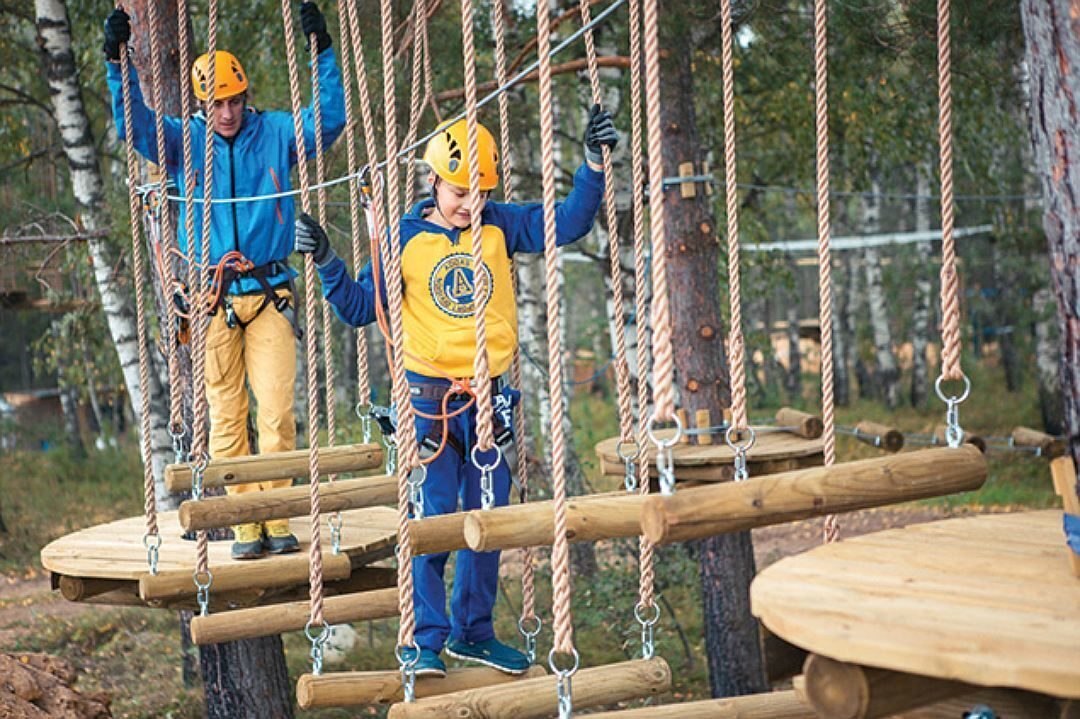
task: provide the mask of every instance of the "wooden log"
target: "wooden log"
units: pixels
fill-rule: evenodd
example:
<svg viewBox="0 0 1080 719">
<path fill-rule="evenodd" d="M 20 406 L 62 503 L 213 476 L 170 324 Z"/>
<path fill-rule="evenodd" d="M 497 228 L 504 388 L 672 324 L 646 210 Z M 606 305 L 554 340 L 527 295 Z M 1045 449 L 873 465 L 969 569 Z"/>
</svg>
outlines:
<svg viewBox="0 0 1080 719">
<path fill-rule="evenodd" d="M 207 498 L 196 501 L 189 500 L 181 503 L 178 514 L 181 527 L 187 531 L 211 529 L 245 523 L 304 516 L 310 513 L 310 484 Z M 323 513 L 383 505 L 394 504 L 397 499 L 397 478 L 390 476 L 371 476 L 320 483 L 320 506 Z"/>
<path fill-rule="evenodd" d="M 823 422 L 820 417 L 788 407 L 783 407 L 777 411 L 775 418 L 778 427 L 792 427 L 790 431 L 798 436 L 808 439 L 817 439 L 823 435 Z"/>
<path fill-rule="evenodd" d="M 212 459 L 203 474 L 204 488 L 309 476 L 309 449 L 291 451 L 239 457 Z M 320 474 L 340 474 L 379 468 L 383 462 L 382 448 L 377 444 L 371 443 L 319 448 Z M 165 468 L 165 483 L 168 490 L 172 493 L 191 490 L 191 464 L 172 464 Z"/>
<path fill-rule="evenodd" d="M 1062 498 L 1064 512 L 1073 515 L 1080 516 L 1080 497 L 1078 497 L 1076 484 L 1077 476 L 1075 465 L 1070 454 L 1053 459 L 1050 464 L 1052 479 L 1055 491 Z M 1067 544 L 1065 550 L 1068 556 L 1074 576 L 1080 577 L 1080 554 L 1073 551 Z"/>
<path fill-rule="evenodd" d="M 588 715 L 589 719 L 817 719 L 817 715 L 809 706 L 799 699 L 794 689 L 746 696 L 643 707 L 633 709 L 594 713 Z"/>
<path fill-rule="evenodd" d="M 503 719 L 539 719 L 557 713 L 556 676 L 546 676 L 522 681 L 421 699 L 413 703 L 397 703 L 392 706 L 388 715 L 390 719 Z M 665 693 L 671 688 L 671 670 L 662 658 L 638 660 L 580 670 L 572 678 L 573 703 L 576 710 Z"/>
<path fill-rule="evenodd" d="M 1050 717 L 1060 718 L 1059 701 L 1053 697 L 1021 690 L 980 688 L 974 692 L 936 702 L 931 705 L 902 713 L 903 719 L 957 719 L 963 716 L 975 706 L 980 704 L 994 708 L 996 716 L 1011 719 L 1046 719 Z"/>
<path fill-rule="evenodd" d="M 666 544 L 828 514 L 855 510 L 976 489 L 983 484 L 987 473 L 985 457 L 976 448 L 964 446 L 956 449 L 938 448 L 754 478 L 738 483 L 724 483 L 684 490 L 671 497 L 652 496 L 644 498 L 641 521 L 644 534 L 655 544 Z"/>
<path fill-rule="evenodd" d="M 855 428 L 855 439 L 892 453 L 898 452 L 903 448 L 905 441 L 904 435 L 897 429 L 893 427 L 865 420 L 858 423 Z"/>
<path fill-rule="evenodd" d="M 211 593 L 307 584 L 309 577 L 309 558 L 306 552 L 244 562 L 236 561 L 209 567 L 213 575 Z M 144 600 L 165 599 L 194 595 L 196 591 L 191 570 L 162 571 L 156 575 L 145 575 L 139 578 L 139 594 Z M 340 580 L 349 576 L 351 572 L 350 558 L 347 554 L 334 555 L 326 551 L 323 555 L 323 576 L 326 581 Z"/>
<path fill-rule="evenodd" d="M 675 410 L 682 427 L 686 428 L 690 428 L 689 412 L 684 408 L 680 408 Z M 692 444 L 692 436 L 686 432 L 682 432 L 677 443 L 687 445 Z"/>
<path fill-rule="evenodd" d="M 306 709 L 321 707 L 340 707 L 377 704 L 384 705 L 404 701 L 400 672 L 396 670 L 384 671 L 348 672 L 329 673 L 318 676 L 307 674 L 301 676 L 297 684 L 297 701 L 300 707 Z M 510 675 L 488 667 L 473 667 L 448 670 L 446 678 L 422 677 L 416 678 L 415 693 L 418 699 L 494 685 L 543 677 L 546 673 L 542 666 L 534 665 L 523 676 Z"/>
<path fill-rule="evenodd" d="M 979 450 L 985 454 L 987 447 L 985 439 L 978 435 L 965 430 L 963 441 L 964 443 L 971 444 L 979 448 Z M 944 425 L 939 425 L 934 428 L 932 436 L 936 444 L 944 446 L 947 445 L 946 429 Z"/>
<path fill-rule="evenodd" d="M 467 513 L 459 512 L 450 514 L 428 517 L 418 520 L 409 520 L 409 528 L 411 545 L 414 556 L 456 551 L 467 547 L 464 537 L 464 526 Z"/>
<path fill-rule="evenodd" d="M 899 712 L 924 706 L 972 691 L 976 688 L 964 683 L 849 664 L 811 653 L 804 667 L 805 693 L 809 703 L 819 716 L 835 719 L 867 719 L 890 716 Z"/>
<path fill-rule="evenodd" d="M 1065 441 L 1048 434 L 1026 427 L 1018 426 L 1012 431 L 1011 436 L 1013 443 L 1017 446 L 1038 448 L 1041 455 L 1052 459 L 1063 455 L 1067 449 L 1067 445 Z"/>
<path fill-rule="evenodd" d="M 471 511 L 465 515 L 464 538 L 468 547 L 476 551 L 485 551 L 530 546 L 551 545 L 554 535 L 554 514 L 552 501 L 539 501 L 488 510 Z M 567 539 L 576 542 L 637 536 L 641 533 L 640 520 L 643 497 L 639 495 L 617 492 L 569 498 L 567 505 Z"/>
<path fill-rule="evenodd" d="M 279 634 L 304 629 L 310 618 L 310 601 L 297 601 L 288 603 L 252 608 L 194 617 L 191 622 L 191 638 L 197 645 L 204 645 Z M 394 587 L 366 592 L 324 598 L 324 618 L 327 624 L 340 624 L 399 616 L 398 589 Z"/>
<path fill-rule="evenodd" d="M 801 673 L 808 654 L 806 650 L 788 642 L 770 631 L 762 624 L 760 630 L 768 681 L 773 684 L 789 679 Z"/>
<path fill-rule="evenodd" d="M 59 576 L 58 581 L 58 588 L 61 594 L 67 601 L 76 602 L 87 601 L 94 597 L 110 592 L 120 590 L 125 592 L 130 591 L 137 595 L 137 582 L 126 580 L 120 580 L 96 578 L 85 578 L 65 576 Z"/>
<path fill-rule="evenodd" d="M 714 440 L 713 436 L 708 431 L 711 426 L 711 412 L 707 409 L 700 409 L 695 411 L 695 428 L 699 430 L 707 430 L 697 436 L 698 445 L 712 445 Z"/>
</svg>

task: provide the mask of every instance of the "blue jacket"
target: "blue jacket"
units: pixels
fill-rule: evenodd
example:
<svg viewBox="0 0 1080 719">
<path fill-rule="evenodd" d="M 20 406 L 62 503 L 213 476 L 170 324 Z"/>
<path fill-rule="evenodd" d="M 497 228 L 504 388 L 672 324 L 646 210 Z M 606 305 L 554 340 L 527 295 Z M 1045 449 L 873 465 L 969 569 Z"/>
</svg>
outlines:
<svg viewBox="0 0 1080 719">
<path fill-rule="evenodd" d="M 265 195 L 290 190 L 290 170 L 298 162 L 292 113 L 273 111 L 259 112 L 249 107 L 238 134 L 230 140 L 214 135 L 213 198 L 238 198 Z M 209 262 L 215 265 L 226 252 L 236 249 L 257 266 L 287 259 L 294 246 L 294 198 L 285 198 L 213 205 Z M 333 48 L 327 48 L 318 57 L 323 147 L 327 149 L 343 130 L 345 122 L 344 94 Z M 132 138 L 137 152 L 158 165 L 154 111 L 146 106 L 133 65 L 131 71 Z M 164 163 L 170 177 L 176 182 L 178 195 L 184 196 L 182 119 L 175 117 L 164 117 L 166 158 Z M 196 176 L 195 199 L 203 196 L 206 121 L 201 111 L 190 119 L 194 171 Z M 119 138 L 125 138 L 121 72 L 119 63 L 107 63 L 107 78 L 113 101 L 113 112 Z M 302 111 L 305 149 L 310 159 L 316 151 L 312 105 Z M 195 230 L 194 255 L 201 258 L 202 203 L 192 203 Z M 180 202 L 177 223 L 179 248 L 186 253 L 188 244 L 185 228 L 185 203 Z M 252 292 L 260 287 L 254 278 L 243 278 L 232 285 L 231 292 Z M 296 271 L 282 271 L 269 278 L 271 285 L 284 284 Z"/>
<path fill-rule="evenodd" d="M 433 199 L 422 200 L 401 221 L 401 254 L 404 295 L 405 366 L 409 371 L 428 376 L 473 377 L 473 359 L 476 353 L 471 230 L 448 230 L 424 218 L 433 205 Z M 517 252 L 539 253 L 544 251 L 543 209 L 541 204 L 516 205 L 488 201 L 482 213 L 484 270 L 492 287 L 486 311 L 489 359 L 492 374 L 496 376 L 508 370 L 517 342 L 517 319 L 510 258 Z M 342 320 L 355 327 L 371 323 L 376 317 L 375 279 L 370 261 L 353 281 L 340 257 L 319 268 L 324 294 Z M 603 195 L 604 175 L 583 164 L 575 174 L 573 191 L 556 208 L 556 241 L 559 247 L 574 242 L 590 232 Z M 379 292 L 385 303 L 385 288 Z"/>
</svg>

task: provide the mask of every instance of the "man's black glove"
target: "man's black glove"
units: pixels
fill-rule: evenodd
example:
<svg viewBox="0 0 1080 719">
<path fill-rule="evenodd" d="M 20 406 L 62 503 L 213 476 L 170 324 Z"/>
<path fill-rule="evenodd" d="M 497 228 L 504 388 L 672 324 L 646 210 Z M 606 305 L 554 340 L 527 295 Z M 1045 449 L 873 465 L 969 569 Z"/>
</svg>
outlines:
<svg viewBox="0 0 1080 719">
<path fill-rule="evenodd" d="M 587 161 L 600 166 L 603 162 L 602 145 L 614 150 L 618 142 L 619 135 L 616 129 L 611 115 L 607 110 L 603 110 L 600 105 L 594 104 L 591 110 L 584 137 L 585 155 Z"/>
<path fill-rule="evenodd" d="M 312 34 L 316 34 L 318 52 L 320 53 L 332 45 L 332 39 L 328 32 L 325 18 L 315 3 L 310 1 L 301 3 L 300 10 L 301 27 L 305 38 L 309 39 Z M 306 47 L 310 50 L 310 41 Z"/>
<path fill-rule="evenodd" d="M 120 61 L 120 44 L 128 43 L 131 35 L 130 18 L 123 9 L 116 8 L 109 14 L 104 23 L 104 38 L 103 49 L 106 59 L 110 61 Z"/>
<path fill-rule="evenodd" d="M 331 246 L 327 235 L 323 228 L 309 215 L 301 212 L 295 223 L 295 249 L 302 254 L 311 254 L 317 266 L 322 267 L 330 263 L 337 256 Z"/>
</svg>

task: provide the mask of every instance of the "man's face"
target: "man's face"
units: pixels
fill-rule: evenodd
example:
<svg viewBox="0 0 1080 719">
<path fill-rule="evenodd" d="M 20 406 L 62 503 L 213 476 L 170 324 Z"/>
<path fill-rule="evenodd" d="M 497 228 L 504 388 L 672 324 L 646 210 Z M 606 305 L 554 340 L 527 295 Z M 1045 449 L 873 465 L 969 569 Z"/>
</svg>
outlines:
<svg viewBox="0 0 1080 719">
<path fill-rule="evenodd" d="M 246 92 L 229 98 L 214 101 L 213 119 L 215 132 L 227 139 L 234 137 L 240 130 L 246 105 Z"/>
<path fill-rule="evenodd" d="M 478 207 L 474 208 L 470 207 L 469 190 L 440 180 L 432 173 L 429 177 L 429 184 L 434 184 L 436 188 L 435 197 L 438 209 L 446 220 L 454 227 L 460 229 L 465 229 L 470 226 L 473 211 L 482 212 L 490 193 L 485 191 L 481 193 Z"/>
</svg>

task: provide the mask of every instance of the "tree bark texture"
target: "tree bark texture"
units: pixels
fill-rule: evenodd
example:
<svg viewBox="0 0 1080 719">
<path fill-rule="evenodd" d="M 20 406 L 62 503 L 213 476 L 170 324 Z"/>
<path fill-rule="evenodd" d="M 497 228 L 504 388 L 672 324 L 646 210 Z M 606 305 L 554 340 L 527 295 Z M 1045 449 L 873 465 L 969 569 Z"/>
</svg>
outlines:
<svg viewBox="0 0 1080 719">
<path fill-rule="evenodd" d="M 1080 460 L 1080 302 L 1080 161 L 1077 155 L 1080 150 L 1080 106 L 1080 21 L 1075 12 L 1075 4 L 1066 0 L 1022 0 L 1021 9 L 1026 45 L 1026 56 L 1031 86 L 1031 132 L 1035 160 L 1040 174 L 1044 208 L 1044 225 L 1050 257 L 1054 291 L 1057 300 L 1061 351 L 1060 365 L 1065 427 L 1074 460 Z"/>
<path fill-rule="evenodd" d="M 717 419 L 730 401 L 729 375 L 724 347 L 719 278 L 721 257 L 711 199 L 699 192 L 695 198 L 682 198 L 676 189 L 665 194 L 671 312 L 674 324 L 676 379 L 681 406 L 692 413 L 705 408 Z M 698 545 L 707 654 L 712 695 L 718 697 L 757 693 L 767 689 L 757 626 L 749 610 L 749 586 L 755 572 L 750 534 L 746 532 L 704 539 Z M 664 134 L 663 155 L 664 177 L 677 175 L 680 163 L 693 162 L 699 168 L 703 159 L 693 101 L 692 44 L 685 41 L 685 27 L 678 33 L 673 23 L 683 21 L 682 2 L 662 1 L 659 16 L 671 20 L 661 37 L 661 127 Z"/>
<path fill-rule="evenodd" d="M 933 250 L 932 242 L 919 242 L 915 248 L 917 267 L 923 270 L 915 273 L 914 304 L 912 315 L 912 346 L 913 358 L 910 397 L 911 405 L 916 408 L 925 407 L 929 394 L 929 372 L 927 352 L 929 343 L 933 310 L 933 275 L 931 271 Z M 923 163 L 916 167 L 915 231 L 927 231 L 931 228 L 930 211 L 930 169 Z"/>
<path fill-rule="evenodd" d="M 1035 356 L 1038 384 L 1038 388 L 1043 428 L 1048 434 L 1059 435 L 1064 432 L 1063 421 L 1063 407 L 1061 385 L 1061 374 L 1059 370 L 1059 350 L 1058 335 L 1051 291 L 1047 286 L 1036 292 L 1033 298 L 1033 310 L 1035 314 Z"/>
<path fill-rule="evenodd" d="M 280 635 L 213 645 L 214 651 L 200 651 L 200 665 L 207 698 L 207 719 L 290 719 L 294 716 L 288 675 L 284 661 L 277 659 L 285 655 Z"/>
<path fill-rule="evenodd" d="M 875 357 L 875 371 L 874 384 L 881 398 L 890 409 L 895 409 L 899 403 L 899 372 L 892 346 L 892 336 L 885 290 L 883 283 L 880 254 L 875 246 L 864 249 L 864 269 L 867 293 L 868 312 L 871 325 Z M 880 180 L 875 167 L 871 181 L 873 195 L 863 198 L 863 232 L 870 236 L 881 232 L 881 211 Z"/>
</svg>

